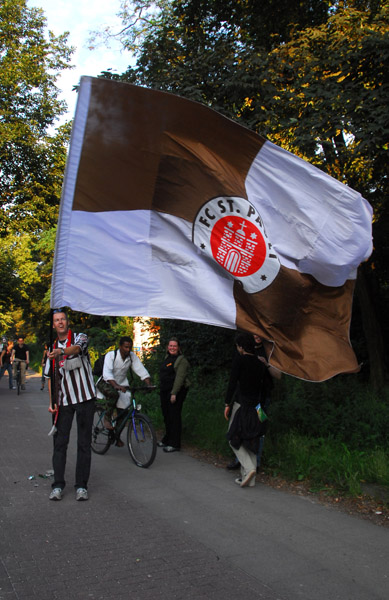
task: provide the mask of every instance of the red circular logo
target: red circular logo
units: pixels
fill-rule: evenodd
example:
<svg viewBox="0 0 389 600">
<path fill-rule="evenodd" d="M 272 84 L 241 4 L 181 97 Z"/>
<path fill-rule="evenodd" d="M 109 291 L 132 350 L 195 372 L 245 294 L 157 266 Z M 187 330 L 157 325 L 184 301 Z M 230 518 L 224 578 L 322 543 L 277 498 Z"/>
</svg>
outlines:
<svg viewBox="0 0 389 600">
<path fill-rule="evenodd" d="M 225 269 L 233 275 L 239 277 L 250 276 L 259 270 L 262 266 L 266 257 L 266 243 L 260 230 L 251 221 L 239 216 L 227 216 L 218 220 L 212 229 L 210 240 L 212 253 L 215 260 Z"/>
</svg>

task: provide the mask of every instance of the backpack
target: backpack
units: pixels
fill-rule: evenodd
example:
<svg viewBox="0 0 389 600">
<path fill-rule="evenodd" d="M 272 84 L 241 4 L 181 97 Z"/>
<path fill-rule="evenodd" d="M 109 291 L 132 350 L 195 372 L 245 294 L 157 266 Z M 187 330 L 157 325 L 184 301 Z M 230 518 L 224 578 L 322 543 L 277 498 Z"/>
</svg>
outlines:
<svg viewBox="0 0 389 600">
<path fill-rule="evenodd" d="M 97 377 L 101 377 L 103 373 L 104 363 L 106 354 L 105 354 L 101 356 L 95 361 L 92 371 L 93 375 Z M 118 351 L 119 350 L 115 349 L 114 354 L 114 359 L 115 361 L 116 357 Z"/>
</svg>

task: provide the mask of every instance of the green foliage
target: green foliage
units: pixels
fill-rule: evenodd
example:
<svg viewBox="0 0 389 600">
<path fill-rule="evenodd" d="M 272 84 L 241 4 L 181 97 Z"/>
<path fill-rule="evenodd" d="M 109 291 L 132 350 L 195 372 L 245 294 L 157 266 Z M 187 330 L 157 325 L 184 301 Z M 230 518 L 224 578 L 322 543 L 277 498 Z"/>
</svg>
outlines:
<svg viewBox="0 0 389 600">
<path fill-rule="evenodd" d="M 0 279 L 1 283 L 0 290 L 0 327 L 1 331 L 7 331 L 11 325 L 12 319 L 9 314 L 9 310 L 16 293 L 18 295 L 18 287 L 15 281 L 14 274 L 15 266 L 15 261 L 10 248 L 4 245 L 0 239 Z"/>
<path fill-rule="evenodd" d="M 23 327 L 27 334 L 36 333 L 40 339 L 45 340 L 48 333 L 41 331 L 48 328 L 47 314 L 49 302 L 48 289 L 51 278 L 52 261 L 55 239 L 55 229 L 43 231 L 38 235 L 34 235 L 29 232 L 0 237 L 0 269 L 5 273 L 0 293 L 0 304 L 4 309 L 0 322 L 4 321 L 4 329 L 10 335 L 15 335 L 21 315 L 25 323 Z"/>
<path fill-rule="evenodd" d="M 227 422 L 224 418 L 224 400 L 227 384 L 226 373 L 221 370 L 216 371 L 204 381 L 202 368 L 196 368 L 191 371 L 191 378 L 192 383 L 183 407 L 183 435 L 186 441 L 199 448 L 210 450 L 217 453 L 226 454 L 230 452 L 226 438 Z"/>
<path fill-rule="evenodd" d="M 306 27 L 320 25 L 327 20 L 329 6 L 335 3 L 324 0 L 308 0 L 303 3 L 298 0 L 270 0 L 259 2 L 255 0 L 190 0 L 180 0 L 172 3 L 177 20 L 182 21 L 188 29 L 193 28 L 198 24 L 210 35 L 216 35 L 223 29 L 227 30 L 231 35 L 236 37 L 237 41 L 254 48 L 265 48 L 268 52 L 275 46 L 289 41 L 291 34 Z"/>
<path fill-rule="evenodd" d="M 376 483 L 382 485 L 389 486 L 389 459 L 388 452 L 383 449 L 377 449 L 367 455 L 364 461 L 363 480 L 369 483 Z"/>
<path fill-rule="evenodd" d="M 89 348 L 94 350 L 98 354 L 104 354 L 107 350 L 118 346 L 120 337 L 127 335 L 132 336 L 133 328 L 132 318 L 126 317 L 103 317 L 88 315 L 84 315 L 82 325 L 80 322 L 80 327 L 83 327 L 90 339 Z"/>
<path fill-rule="evenodd" d="M 341 376 L 320 384 L 305 382 L 291 378 L 283 378 L 277 385 L 270 408 L 271 427 L 272 433 L 276 436 L 290 432 L 316 439 L 329 437 L 346 444 L 353 449 L 366 450 L 381 447 L 389 447 L 388 425 L 389 421 L 389 389 L 385 388 L 378 396 L 369 385 L 362 384 L 356 375 Z"/>
<path fill-rule="evenodd" d="M 159 319 L 160 327 L 160 348 L 159 352 L 164 354 L 168 342 L 171 337 L 178 337 L 182 351 L 192 366 L 198 366 L 204 374 L 211 373 L 230 364 L 233 348 L 233 342 L 236 332 L 228 329 L 186 321 L 173 320 L 167 319 Z"/>
<path fill-rule="evenodd" d="M 38 343 L 40 342 L 32 341 L 28 340 L 28 344 L 30 353 L 30 362 L 29 367 L 37 373 L 41 373 L 41 362 L 43 354 L 44 348 L 44 344 Z"/>
<path fill-rule="evenodd" d="M 54 224 L 56 219 L 65 155 L 64 141 L 69 132 L 64 128 L 51 136 L 48 131 L 65 109 L 65 104 L 58 99 L 59 91 L 56 86 L 56 81 L 61 70 L 68 68 L 72 49 L 67 47 L 67 35 L 55 37 L 50 32 L 48 41 L 45 35 L 45 20 L 40 9 L 29 9 L 25 0 L 3 0 L 0 4 L 0 137 L 1 171 L 0 186 L 1 228 L 2 234 L 21 230 L 35 232 L 41 230 L 46 223 Z"/>
<path fill-rule="evenodd" d="M 295 480 L 309 480 L 314 490 L 322 489 L 328 486 L 355 496 L 361 494 L 361 482 L 367 482 L 389 486 L 389 448 L 364 451 L 356 449 L 351 449 L 345 444 L 330 437 L 323 437 L 315 439 L 293 432 L 282 434 L 278 438 L 272 433 L 266 439 L 263 456 L 266 467 L 275 475 L 280 475 Z"/>
<path fill-rule="evenodd" d="M 62 70 L 68 68 L 72 50 L 67 45 L 67 35 L 53 36 L 49 31 L 46 37 L 46 22 L 41 9 L 28 8 L 26 0 L 3 0 L 0 4 L 0 207 L 0 271 L 2 282 L 0 297 L 0 325 L 11 336 L 21 327 L 27 335 L 47 336 L 41 332 L 47 326 L 44 322 L 48 308 L 55 231 L 68 143 L 70 135 L 70 124 L 62 125 L 55 132 L 53 128 L 58 117 L 64 113 L 66 106 L 58 97 L 59 93 L 56 82 Z"/>
<path fill-rule="evenodd" d="M 268 106 L 277 109 L 277 117 L 272 124 L 272 133 L 282 141 L 285 129 L 289 129 L 290 150 L 303 155 L 333 176 L 357 189 L 373 202 L 387 187 L 385 169 L 387 150 L 388 123 L 386 116 L 386 97 L 388 92 L 385 66 L 389 54 L 388 33 L 388 6 L 372 18 L 368 11 L 354 9 L 338 10 L 330 17 L 325 25 L 307 29 L 294 35 L 290 42 L 273 50 L 270 56 L 268 75 L 273 79 L 277 92 L 277 97 L 267 99 Z M 278 81 L 280 73 L 284 73 L 283 81 Z"/>
<path fill-rule="evenodd" d="M 87 333 L 89 340 L 89 344 L 88 349 L 92 366 L 99 357 L 109 351 L 118 347 L 120 337 L 127 335 L 133 336 L 133 319 L 129 317 L 104 317 L 79 313 L 70 310 L 68 313 L 71 327 L 74 331 Z"/>
</svg>

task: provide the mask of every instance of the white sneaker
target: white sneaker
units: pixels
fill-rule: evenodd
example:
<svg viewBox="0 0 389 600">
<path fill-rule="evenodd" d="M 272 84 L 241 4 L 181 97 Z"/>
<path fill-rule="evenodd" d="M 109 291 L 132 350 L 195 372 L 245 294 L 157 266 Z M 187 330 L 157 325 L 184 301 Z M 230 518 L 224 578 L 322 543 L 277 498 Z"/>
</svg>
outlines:
<svg viewBox="0 0 389 600">
<path fill-rule="evenodd" d="M 175 447 L 168 445 L 164 447 L 163 446 L 163 451 L 167 453 L 176 452 L 176 451 L 180 451 L 180 448 Z"/>
<path fill-rule="evenodd" d="M 76 491 L 76 500 L 79 501 L 84 501 L 88 500 L 88 493 L 86 489 L 84 488 L 78 488 Z"/>
<path fill-rule="evenodd" d="M 62 489 L 60 488 L 54 488 L 51 492 L 49 496 L 50 501 L 51 500 L 58 501 L 62 499 Z"/>
<path fill-rule="evenodd" d="M 256 471 L 257 470 L 251 470 L 253 471 L 249 471 L 246 476 L 242 479 L 241 486 L 242 487 L 247 487 L 251 482 L 253 483 L 249 486 L 252 487 L 255 483 L 256 482 L 252 480 L 254 479 L 255 481 Z"/>
</svg>

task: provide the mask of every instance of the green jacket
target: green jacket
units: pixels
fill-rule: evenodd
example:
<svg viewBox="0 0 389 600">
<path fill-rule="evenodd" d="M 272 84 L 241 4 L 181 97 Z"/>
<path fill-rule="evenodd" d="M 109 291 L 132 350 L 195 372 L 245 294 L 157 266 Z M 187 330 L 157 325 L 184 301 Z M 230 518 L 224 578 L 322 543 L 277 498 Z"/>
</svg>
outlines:
<svg viewBox="0 0 389 600">
<path fill-rule="evenodd" d="M 177 395 L 181 388 L 190 386 L 190 382 L 187 375 L 189 371 L 190 366 L 188 361 L 183 355 L 179 355 L 174 363 L 174 368 L 176 374 L 173 387 L 170 395 Z"/>
</svg>

